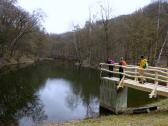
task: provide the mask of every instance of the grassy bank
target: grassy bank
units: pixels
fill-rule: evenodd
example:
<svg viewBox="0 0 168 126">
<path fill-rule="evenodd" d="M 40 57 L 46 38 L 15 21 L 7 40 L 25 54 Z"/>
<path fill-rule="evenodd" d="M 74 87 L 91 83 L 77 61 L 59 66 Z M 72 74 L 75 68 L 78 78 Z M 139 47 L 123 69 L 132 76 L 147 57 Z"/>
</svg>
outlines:
<svg viewBox="0 0 168 126">
<path fill-rule="evenodd" d="M 58 125 L 65 126 L 168 126 L 168 99 L 167 99 L 154 103 L 149 105 L 149 106 L 156 105 L 160 108 L 159 109 L 158 111 L 144 114 L 132 115 L 134 114 L 124 115 L 114 115 L 101 117 L 94 119 L 89 119 L 81 121 L 73 121 L 68 123 L 60 124 L 47 124 L 44 126 L 60 126 Z"/>
<path fill-rule="evenodd" d="M 152 113 L 148 114 L 134 115 L 123 115 L 115 116 L 117 115 L 111 116 L 103 117 L 96 119 L 92 119 L 79 122 L 75 122 L 69 123 L 64 124 L 64 126 L 100 126 L 98 125 L 103 126 L 167 126 L 168 124 L 168 112 L 163 112 L 159 113 Z M 54 125 L 49 125 L 52 126 L 57 126 L 58 124 Z"/>
</svg>

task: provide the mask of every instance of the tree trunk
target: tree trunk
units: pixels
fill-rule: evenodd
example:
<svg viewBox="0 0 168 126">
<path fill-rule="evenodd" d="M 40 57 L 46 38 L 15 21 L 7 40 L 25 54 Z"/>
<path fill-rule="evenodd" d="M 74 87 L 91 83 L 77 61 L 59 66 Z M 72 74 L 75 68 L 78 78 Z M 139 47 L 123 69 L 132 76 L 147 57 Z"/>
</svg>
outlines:
<svg viewBox="0 0 168 126">
<path fill-rule="evenodd" d="M 167 41 L 168 31 L 167 31 L 165 39 L 161 48 L 157 61 L 156 65 L 159 65 L 160 61 L 160 56 L 161 58 L 162 53 Z"/>
</svg>

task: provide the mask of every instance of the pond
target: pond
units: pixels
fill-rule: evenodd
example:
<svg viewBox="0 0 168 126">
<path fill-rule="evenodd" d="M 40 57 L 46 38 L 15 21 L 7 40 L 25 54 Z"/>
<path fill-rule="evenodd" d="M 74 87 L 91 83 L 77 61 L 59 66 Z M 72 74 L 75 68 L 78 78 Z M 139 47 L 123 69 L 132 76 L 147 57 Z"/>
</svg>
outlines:
<svg viewBox="0 0 168 126">
<path fill-rule="evenodd" d="M 14 66 L 19 69 L 0 74 L 0 124 L 10 124 L 22 126 L 32 126 L 38 124 L 42 122 L 51 122 L 53 123 L 62 122 L 79 119 L 83 119 L 91 117 L 95 117 L 99 116 L 99 88 L 100 82 L 99 77 L 99 73 L 97 70 L 86 68 L 81 68 L 77 67 L 70 63 L 66 62 L 61 62 L 55 61 L 49 62 L 47 61 L 34 64 L 30 65 L 26 67 L 19 68 L 23 66 Z M 136 90 L 129 89 L 128 100 L 128 107 L 142 106 L 153 101 L 148 98 L 148 93 L 141 92 Z"/>
</svg>

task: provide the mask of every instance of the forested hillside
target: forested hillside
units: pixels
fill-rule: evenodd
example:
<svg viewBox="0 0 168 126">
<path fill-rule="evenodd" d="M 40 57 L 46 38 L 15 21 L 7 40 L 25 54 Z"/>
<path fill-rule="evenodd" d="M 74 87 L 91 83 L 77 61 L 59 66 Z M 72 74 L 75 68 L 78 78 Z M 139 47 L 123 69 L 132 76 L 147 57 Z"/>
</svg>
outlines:
<svg viewBox="0 0 168 126">
<path fill-rule="evenodd" d="M 49 57 L 56 58 L 73 59 L 77 59 L 79 63 L 86 65 L 96 65 L 100 62 L 105 61 L 109 56 L 117 61 L 122 56 L 126 59 L 128 63 L 135 64 L 137 63 L 140 56 L 144 55 L 148 58 L 150 65 L 158 65 L 157 60 L 161 51 L 162 46 L 164 47 L 162 53 L 161 57 L 161 61 L 164 61 L 164 65 L 168 65 L 168 47 L 166 43 L 167 39 L 168 23 L 168 2 L 164 1 L 160 3 L 154 2 L 147 6 L 129 15 L 123 15 L 115 18 L 111 18 L 107 15 L 114 12 L 108 12 L 108 9 L 101 10 L 102 13 L 99 14 L 102 19 L 95 21 L 90 17 L 89 21 L 86 22 L 84 27 L 80 28 L 78 25 L 74 26 L 74 31 L 61 34 L 49 34 L 44 31 L 40 23 L 42 19 L 42 13 L 37 11 L 32 14 L 30 14 L 15 4 L 16 1 L 10 0 L 1 0 L 0 7 L 0 54 L 1 58 L 8 57 L 18 58 L 23 56 L 36 58 L 39 57 Z"/>
<path fill-rule="evenodd" d="M 16 6 L 17 1 L 13 0 L 0 0 L 0 61 L 3 62 L 3 59 L 9 60 L 12 59 L 18 60 L 23 56 L 28 58 L 29 57 L 31 58 L 43 56 L 47 56 L 48 52 L 47 44 L 48 36 L 47 38 L 48 35 L 44 33 L 42 26 L 41 28 L 41 23 L 43 16 L 42 17 L 42 12 L 38 11 L 39 10 L 33 12 L 33 14 L 30 14 L 24 10 L 20 7 Z"/>
<path fill-rule="evenodd" d="M 67 57 L 76 56 L 80 62 L 86 61 L 84 62 L 89 64 L 93 64 L 104 61 L 108 56 L 116 60 L 119 60 L 119 57 L 123 56 L 130 63 L 137 64 L 138 60 L 141 55 L 145 55 L 148 59 L 151 65 L 155 65 L 159 55 L 162 46 L 167 36 L 166 35 L 168 28 L 168 2 L 161 2 L 160 4 L 157 2 L 155 2 L 129 15 L 125 15 L 110 19 L 107 17 L 99 21 L 93 22 L 91 20 L 86 23 L 84 28 L 74 27 L 74 32 L 70 34 L 70 33 L 65 34 L 61 40 L 61 41 L 57 38 L 53 39 L 59 44 L 62 44 L 62 48 L 55 50 L 55 56 L 59 55 Z M 166 49 L 167 47 L 165 43 L 161 59 L 165 61 L 164 64 L 168 61 Z"/>
</svg>

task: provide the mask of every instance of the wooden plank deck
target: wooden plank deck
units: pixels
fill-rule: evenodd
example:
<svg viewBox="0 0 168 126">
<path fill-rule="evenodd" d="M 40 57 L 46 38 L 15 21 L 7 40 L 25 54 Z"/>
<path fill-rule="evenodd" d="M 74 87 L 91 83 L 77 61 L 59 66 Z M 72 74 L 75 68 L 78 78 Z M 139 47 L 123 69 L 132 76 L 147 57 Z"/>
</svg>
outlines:
<svg viewBox="0 0 168 126">
<path fill-rule="evenodd" d="M 124 85 L 124 86 L 135 89 L 143 91 L 149 92 L 151 93 L 154 88 L 155 90 L 155 84 L 151 83 L 147 83 L 149 82 L 142 84 L 137 81 L 129 79 L 126 79 L 123 81 Z M 163 96 L 168 97 L 168 87 L 160 85 L 158 85 L 156 91 L 157 91 L 157 95 L 159 95 Z M 101 77 L 101 79 L 109 80 L 119 82 L 119 78 L 113 77 Z"/>
</svg>

